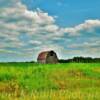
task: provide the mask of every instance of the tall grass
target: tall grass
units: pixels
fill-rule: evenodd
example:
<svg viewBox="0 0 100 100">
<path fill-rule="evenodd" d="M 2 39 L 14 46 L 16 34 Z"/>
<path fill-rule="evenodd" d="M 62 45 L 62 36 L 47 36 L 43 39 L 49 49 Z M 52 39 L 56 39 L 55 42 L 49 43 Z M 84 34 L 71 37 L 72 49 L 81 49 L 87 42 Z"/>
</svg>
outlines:
<svg viewBox="0 0 100 100">
<path fill-rule="evenodd" d="M 16 99 L 21 100 L 99 100 L 100 98 L 99 94 L 100 90 L 100 63 L 90 63 L 86 64 L 82 63 L 76 63 L 58 64 L 48 64 L 20 63 L 1 63 L 0 66 L 0 100 L 12 100 Z"/>
</svg>

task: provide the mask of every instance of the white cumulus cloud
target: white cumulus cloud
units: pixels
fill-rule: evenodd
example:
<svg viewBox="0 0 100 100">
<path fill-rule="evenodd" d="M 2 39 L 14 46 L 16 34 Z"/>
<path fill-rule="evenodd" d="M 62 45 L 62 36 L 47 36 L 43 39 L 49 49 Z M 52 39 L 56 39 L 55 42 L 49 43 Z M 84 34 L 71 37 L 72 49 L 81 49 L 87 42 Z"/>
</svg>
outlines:
<svg viewBox="0 0 100 100">
<path fill-rule="evenodd" d="M 79 35 L 80 33 L 80 31 L 87 30 L 85 31 L 89 31 L 95 28 L 96 27 L 100 27 L 100 20 L 98 19 L 94 20 L 87 20 L 83 23 L 71 28 L 65 28 L 64 31 L 65 33 L 69 33 L 69 35 L 76 36 L 74 35 Z"/>
</svg>

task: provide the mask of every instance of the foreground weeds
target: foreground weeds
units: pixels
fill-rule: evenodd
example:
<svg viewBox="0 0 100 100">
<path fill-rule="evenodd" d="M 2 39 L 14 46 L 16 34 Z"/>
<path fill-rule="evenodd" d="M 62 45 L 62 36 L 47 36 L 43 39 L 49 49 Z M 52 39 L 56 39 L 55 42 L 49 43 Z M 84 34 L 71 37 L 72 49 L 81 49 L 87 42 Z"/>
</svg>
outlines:
<svg viewBox="0 0 100 100">
<path fill-rule="evenodd" d="M 0 64 L 0 100 L 100 100 L 100 64 L 79 64 L 75 63 L 63 64 L 59 64 L 49 65 L 51 64 L 44 65 L 28 63 L 15 63 L 17 64 L 12 63 L 8 64 Z"/>
<path fill-rule="evenodd" d="M 52 90 L 48 91 L 37 91 L 33 92 L 30 94 L 27 93 L 26 95 L 23 90 L 20 94 L 20 96 L 18 96 L 14 93 L 11 94 L 7 93 L 1 93 L 0 96 L 0 100 L 100 100 L 100 97 L 99 92 L 100 90 L 97 91 L 94 91 L 90 89 L 88 89 L 84 91 L 84 90 L 82 91 L 78 89 L 72 91 L 66 90 L 60 90 L 56 91 Z"/>
</svg>

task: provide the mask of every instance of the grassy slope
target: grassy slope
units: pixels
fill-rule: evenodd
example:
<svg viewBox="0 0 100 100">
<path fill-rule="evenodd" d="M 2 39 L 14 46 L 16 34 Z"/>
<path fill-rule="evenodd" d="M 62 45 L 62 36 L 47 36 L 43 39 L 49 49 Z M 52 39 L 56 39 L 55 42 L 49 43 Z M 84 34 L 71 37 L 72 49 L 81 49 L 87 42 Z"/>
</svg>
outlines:
<svg viewBox="0 0 100 100">
<path fill-rule="evenodd" d="M 89 64 L 84 64 L 72 63 L 62 64 L 52 65 L 48 64 L 46 65 L 27 63 L 12 63 L 10 64 L 0 64 L 0 100 L 2 100 L 2 98 L 10 99 L 14 100 L 14 98 L 18 98 L 20 100 L 19 97 L 22 100 L 27 100 L 32 100 L 33 98 L 37 100 L 74 100 L 72 99 L 81 100 L 100 100 L 99 91 L 100 93 L 100 63 L 96 64 L 93 63 Z"/>
</svg>

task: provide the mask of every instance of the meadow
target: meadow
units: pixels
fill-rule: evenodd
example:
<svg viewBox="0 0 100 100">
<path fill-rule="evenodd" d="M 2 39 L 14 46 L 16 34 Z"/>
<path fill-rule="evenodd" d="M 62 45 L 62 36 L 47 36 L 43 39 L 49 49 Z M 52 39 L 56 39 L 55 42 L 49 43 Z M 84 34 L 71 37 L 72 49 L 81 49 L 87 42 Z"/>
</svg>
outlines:
<svg viewBox="0 0 100 100">
<path fill-rule="evenodd" d="M 28 63 L 0 63 L 0 100 L 100 100 L 100 63 L 75 63 L 57 64 L 46 64 Z"/>
</svg>

